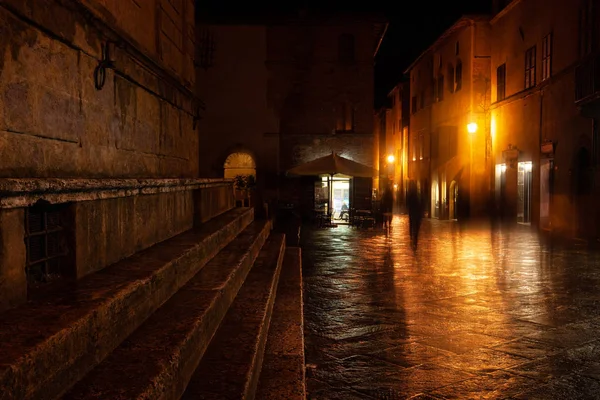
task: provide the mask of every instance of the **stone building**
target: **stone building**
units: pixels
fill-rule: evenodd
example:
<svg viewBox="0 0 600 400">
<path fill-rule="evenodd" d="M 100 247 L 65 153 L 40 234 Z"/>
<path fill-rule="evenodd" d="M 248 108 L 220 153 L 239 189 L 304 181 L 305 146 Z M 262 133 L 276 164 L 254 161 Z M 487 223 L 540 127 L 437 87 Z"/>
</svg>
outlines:
<svg viewBox="0 0 600 400">
<path fill-rule="evenodd" d="M 256 218 L 252 207 L 234 207 L 234 193 L 231 180 L 199 178 L 200 150 L 206 137 L 198 128 L 199 112 L 204 106 L 195 93 L 195 2 L 191 0 L 0 0 L 0 281 L 0 399 L 231 398 L 305 398 L 300 248 L 286 248 L 286 235 L 273 231 L 272 220 Z"/>
<path fill-rule="evenodd" d="M 394 199 L 399 211 L 405 205 L 406 194 L 405 184 L 408 179 L 408 127 L 410 118 L 409 107 L 409 101 L 410 89 L 409 82 L 403 82 L 396 85 L 388 94 L 385 105 L 375 112 L 374 145 L 375 150 L 374 157 L 375 168 L 378 172 L 374 187 L 379 191 L 388 186 L 394 190 Z"/>
<path fill-rule="evenodd" d="M 198 174 L 198 135 L 195 124 L 199 102 L 193 92 L 195 79 L 193 56 L 195 47 L 193 1 L 168 2 L 110 1 L 52 1 L 42 7 L 32 2 L 0 1 L 0 40 L 3 45 L 0 66 L 0 166 L 1 181 L 0 220 L 0 310 L 20 304 L 51 281 L 82 277 L 190 228 L 199 209 L 194 204 L 193 189 L 219 184 L 196 181 Z"/>
<path fill-rule="evenodd" d="M 537 225 L 542 229 L 555 231 L 569 237 L 598 238 L 599 216 L 596 205 L 599 199 L 597 166 L 599 161 L 598 112 L 598 52 L 600 41 L 600 12 L 597 2 L 590 0 L 568 2 L 560 1 L 516 0 L 496 3 L 496 14 L 492 20 L 492 86 L 491 127 L 494 140 L 495 187 L 496 201 L 508 220 Z"/>
<path fill-rule="evenodd" d="M 426 212 L 433 218 L 454 219 L 469 215 L 480 215 L 486 211 L 489 182 L 489 150 L 485 148 L 489 142 L 486 126 L 489 110 L 490 76 L 489 18 L 482 16 L 466 16 L 459 19 L 410 65 L 406 72 L 410 82 L 410 120 L 408 154 L 409 179 L 416 181 L 426 202 Z M 468 133 L 469 125 L 474 132 Z"/>
<path fill-rule="evenodd" d="M 372 167 L 373 109 L 373 58 L 386 27 L 379 18 L 361 15 L 333 15 L 302 13 L 298 15 L 225 21 L 216 19 L 200 22 L 198 33 L 198 59 L 207 61 L 198 67 L 197 84 L 207 108 L 198 124 L 206 139 L 200 146 L 200 169 L 205 176 L 223 177 L 229 168 L 237 168 L 229 162 L 243 154 L 248 166 L 256 168 L 256 176 L 263 202 L 288 201 L 307 209 L 312 209 L 314 179 L 283 179 L 285 172 L 292 167 L 334 152 Z M 370 194 L 371 180 L 363 180 L 360 192 Z"/>
</svg>

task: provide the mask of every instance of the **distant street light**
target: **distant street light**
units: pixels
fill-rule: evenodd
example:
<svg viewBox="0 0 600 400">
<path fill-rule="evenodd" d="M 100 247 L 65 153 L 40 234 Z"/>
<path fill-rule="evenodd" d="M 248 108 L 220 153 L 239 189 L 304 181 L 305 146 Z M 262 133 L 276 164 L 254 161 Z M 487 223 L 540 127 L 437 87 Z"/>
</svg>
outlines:
<svg viewBox="0 0 600 400">
<path fill-rule="evenodd" d="M 474 122 L 472 122 L 467 125 L 467 129 L 470 134 L 474 134 L 476 132 L 478 127 L 476 123 Z"/>
<path fill-rule="evenodd" d="M 390 164 L 395 162 L 395 158 L 394 155 L 391 154 L 387 156 L 387 162 L 390 163 Z"/>
</svg>

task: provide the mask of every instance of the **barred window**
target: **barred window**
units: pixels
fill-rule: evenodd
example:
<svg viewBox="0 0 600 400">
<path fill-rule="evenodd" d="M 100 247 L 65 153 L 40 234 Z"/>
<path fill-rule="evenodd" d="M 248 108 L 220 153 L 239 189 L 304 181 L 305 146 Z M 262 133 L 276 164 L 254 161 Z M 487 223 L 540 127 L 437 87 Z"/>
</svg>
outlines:
<svg viewBox="0 0 600 400">
<path fill-rule="evenodd" d="M 69 257 L 69 238 L 71 225 L 70 221 L 69 206 L 64 204 L 58 205 L 51 205 L 47 203 L 39 203 L 26 209 L 25 214 L 26 273 L 29 286 L 35 287 L 73 275 L 71 269 L 72 264 Z"/>
</svg>

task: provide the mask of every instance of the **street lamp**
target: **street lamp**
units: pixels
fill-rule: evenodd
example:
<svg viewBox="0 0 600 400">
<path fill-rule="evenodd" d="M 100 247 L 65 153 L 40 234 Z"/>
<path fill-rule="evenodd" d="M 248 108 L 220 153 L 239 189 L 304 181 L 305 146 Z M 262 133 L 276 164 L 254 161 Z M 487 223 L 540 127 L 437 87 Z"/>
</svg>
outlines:
<svg viewBox="0 0 600 400">
<path fill-rule="evenodd" d="M 470 134 L 474 134 L 476 132 L 478 127 L 476 123 L 474 122 L 472 122 L 467 125 L 467 129 Z"/>
<path fill-rule="evenodd" d="M 395 158 L 394 155 L 391 154 L 387 156 L 387 161 L 390 165 L 391 164 L 395 162 Z"/>
</svg>

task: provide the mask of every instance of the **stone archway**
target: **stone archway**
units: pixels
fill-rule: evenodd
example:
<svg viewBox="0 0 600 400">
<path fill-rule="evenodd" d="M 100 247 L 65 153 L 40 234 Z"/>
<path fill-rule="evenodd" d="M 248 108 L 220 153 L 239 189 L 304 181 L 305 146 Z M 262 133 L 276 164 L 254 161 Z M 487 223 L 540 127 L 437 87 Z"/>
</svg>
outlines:
<svg viewBox="0 0 600 400">
<path fill-rule="evenodd" d="M 251 154 L 241 151 L 231 153 L 226 159 L 223 166 L 224 170 L 224 178 L 228 179 L 232 179 L 239 175 L 252 175 L 256 178 L 256 164 L 254 159 Z"/>
</svg>

